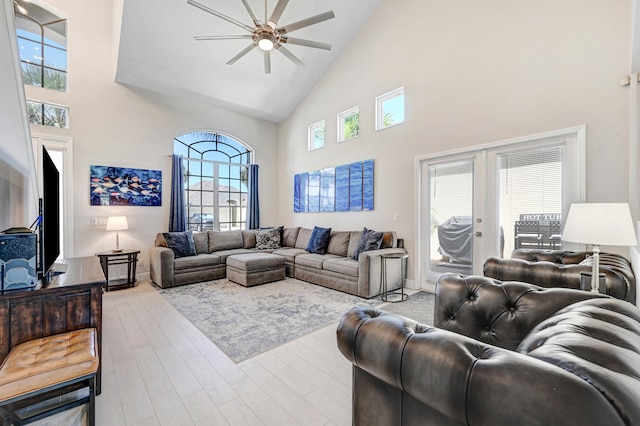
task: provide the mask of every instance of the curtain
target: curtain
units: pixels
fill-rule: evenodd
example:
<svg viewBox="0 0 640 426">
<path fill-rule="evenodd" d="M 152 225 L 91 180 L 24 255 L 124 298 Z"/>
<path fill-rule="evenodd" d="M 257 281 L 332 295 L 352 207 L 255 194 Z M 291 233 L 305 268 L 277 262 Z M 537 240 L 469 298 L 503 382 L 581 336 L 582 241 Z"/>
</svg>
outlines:
<svg viewBox="0 0 640 426">
<path fill-rule="evenodd" d="M 187 219 L 184 182 L 184 167 L 183 156 L 174 154 L 172 156 L 172 169 L 171 192 L 170 214 L 169 223 L 169 232 L 179 232 L 186 231 L 187 227 Z"/>
<path fill-rule="evenodd" d="M 251 164 L 249 167 L 249 183 L 248 187 L 249 195 L 247 229 L 256 229 L 260 227 L 260 214 L 258 190 L 258 174 L 259 166 L 255 164 Z"/>
</svg>

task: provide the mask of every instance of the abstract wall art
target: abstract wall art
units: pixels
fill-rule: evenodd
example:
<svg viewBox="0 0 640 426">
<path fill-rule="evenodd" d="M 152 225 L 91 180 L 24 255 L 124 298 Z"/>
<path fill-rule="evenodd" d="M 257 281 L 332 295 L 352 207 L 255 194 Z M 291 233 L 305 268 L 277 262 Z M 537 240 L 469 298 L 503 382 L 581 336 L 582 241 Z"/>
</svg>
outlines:
<svg viewBox="0 0 640 426">
<path fill-rule="evenodd" d="M 328 212 L 363 211 L 374 210 L 374 159 L 294 175 L 294 212 L 298 213 L 305 212 Z"/>
<path fill-rule="evenodd" d="M 90 165 L 90 205 L 97 206 L 161 206 L 162 172 L 158 170 L 151 170 L 105 166 Z"/>
</svg>

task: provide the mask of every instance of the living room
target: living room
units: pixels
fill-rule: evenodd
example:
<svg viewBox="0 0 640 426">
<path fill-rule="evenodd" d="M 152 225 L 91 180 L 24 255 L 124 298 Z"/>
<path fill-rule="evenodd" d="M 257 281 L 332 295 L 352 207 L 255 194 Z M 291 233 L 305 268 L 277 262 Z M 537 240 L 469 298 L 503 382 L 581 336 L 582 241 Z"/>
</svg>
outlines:
<svg viewBox="0 0 640 426">
<path fill-rule="evenodd" d="M 169 230 L 170 185 L 165 185 L 161 207 L 106 207 L 89 205 L 89 166 L 102 165 L 161 170 L 166 183 L 170 181 L 174 138 L 192 130 L 222 131 L 248 144 L 260 169 L 260 193 L 261 225 L 328 226 L 340 231 L 367 228 L 396 231 L 410 256 L 406 285 L 416 290 L 430 285 L 422 275 L 420 261 L 420 185 L 416 159 L 584 125 L 586 143 L 584 185 L 584 202 L 629 202 L 634 220 L 639 218 L 637 77 L 640 39 L 637 35 L 637 6 L 635 1 L 551 1 L 507 5 L 503 2 L 403 2 L 379 1 L 366 22 L 299 104 L 284 120 L 271 121 L 193 99 L 176 89 L 174 96 L 118 83 L 120 32 L 129 2 L 104 0 L 87 5 L 68 0 L 51 0 L 44 2 L 69 20 L 69 92 L 57 93 L 34 87 L 24 87 L 25 98 L 69 106 L 69 129 L 23 124 L 22 100 L 15 91 L 20 87 L 12 61 L 4 61 L 1 68 L 3 97 L 0 121 L 7 135 L 0 143 L 5 163 L 11 164 L 16 143 L 26 143 L 31 135 L 59 143 L 72 142 L 71 166 L 68 172 L 72 216 L 65 231 L 65 257 L 83 257 L 113 248 L 113 234 L 92 223 L 92 218 L 125 215 L 130 229 L 120 233 L 121 246 L 140 248 L 139 278 L 148 279 L 149 252 L 157 233 Z M 363 212 L 293 213 L 294 174 L 370 159 L 375 159 L 375 209 Z M 374 128 L 375 97 L 401 87 L 405 90 L 405 123 L 378 132 Z M 360 136 L 353 141 L 336 143 L 335 115 L 353 106 L 360 106 Z M 0 229 L 31 224 L 34 215 L 16 211 L 3 201 L 0 211 Z M 325 119 L 327 142 L 323 149 L 307 150 L 308 125 Z M 2 33 L 2 57 L 14 57 L 15 35 Z M 630 258 L 634 267 L 638 266 L 637 248 L 606 248 Z M 12 11 L 11 2 L 5 1 L 2 22 Z M 3 164 L 2 181 L 12 179 Z M 163 8 L 156 3 L 146 2 L 148 8 Z M 629 85 L 620 84 L 625 76 L 631 76 Z M 214 79 L 201 85 L 225 84 Z M 253 65 L 262 73 L 260 60 Z M 326 10 L 320 4 L 315 14 Z M 278 77 L 275 66 L 270 77 Z"/>
</svg>

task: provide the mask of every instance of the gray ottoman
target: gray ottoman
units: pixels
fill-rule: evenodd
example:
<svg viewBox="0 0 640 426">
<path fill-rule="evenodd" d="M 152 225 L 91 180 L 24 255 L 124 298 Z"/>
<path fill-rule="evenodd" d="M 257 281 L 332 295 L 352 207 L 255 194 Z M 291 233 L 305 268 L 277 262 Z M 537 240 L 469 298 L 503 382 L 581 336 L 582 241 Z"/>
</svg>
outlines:
<svg viewBox="0 0 640 426">
<path fill-rule="evenodd" d="M 280 280 L 285 278 L 285 257 L 268 253 L 260 253 L 251 253 L 232 255 L 227 258 L 226 263 L 226 275 L 229 280 L 247 287 Z"/>
</svg>

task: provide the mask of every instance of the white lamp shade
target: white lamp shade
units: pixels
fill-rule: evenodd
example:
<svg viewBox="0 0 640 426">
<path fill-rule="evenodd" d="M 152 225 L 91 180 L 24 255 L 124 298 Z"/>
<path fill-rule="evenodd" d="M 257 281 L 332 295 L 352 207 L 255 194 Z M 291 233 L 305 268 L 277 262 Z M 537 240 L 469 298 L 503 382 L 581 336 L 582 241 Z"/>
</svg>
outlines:
<svg viewBox="0 0 640 426">
<path fill-rule="evenodd" d="M 127 221 L 126 216 L 112 216 L 107 218 L 106 231 L 113 231 L 128 230 L 128 225 Z"/>
<path fill-rule="evenodd" d="M 627 203 L 577 203 L 571 205 L 566 221 L 562 236 L 562 240 L 569 242 L 597 245 L 624 246 L 636 246 L 637 242 L 629 207 Z"/>
</svg>

